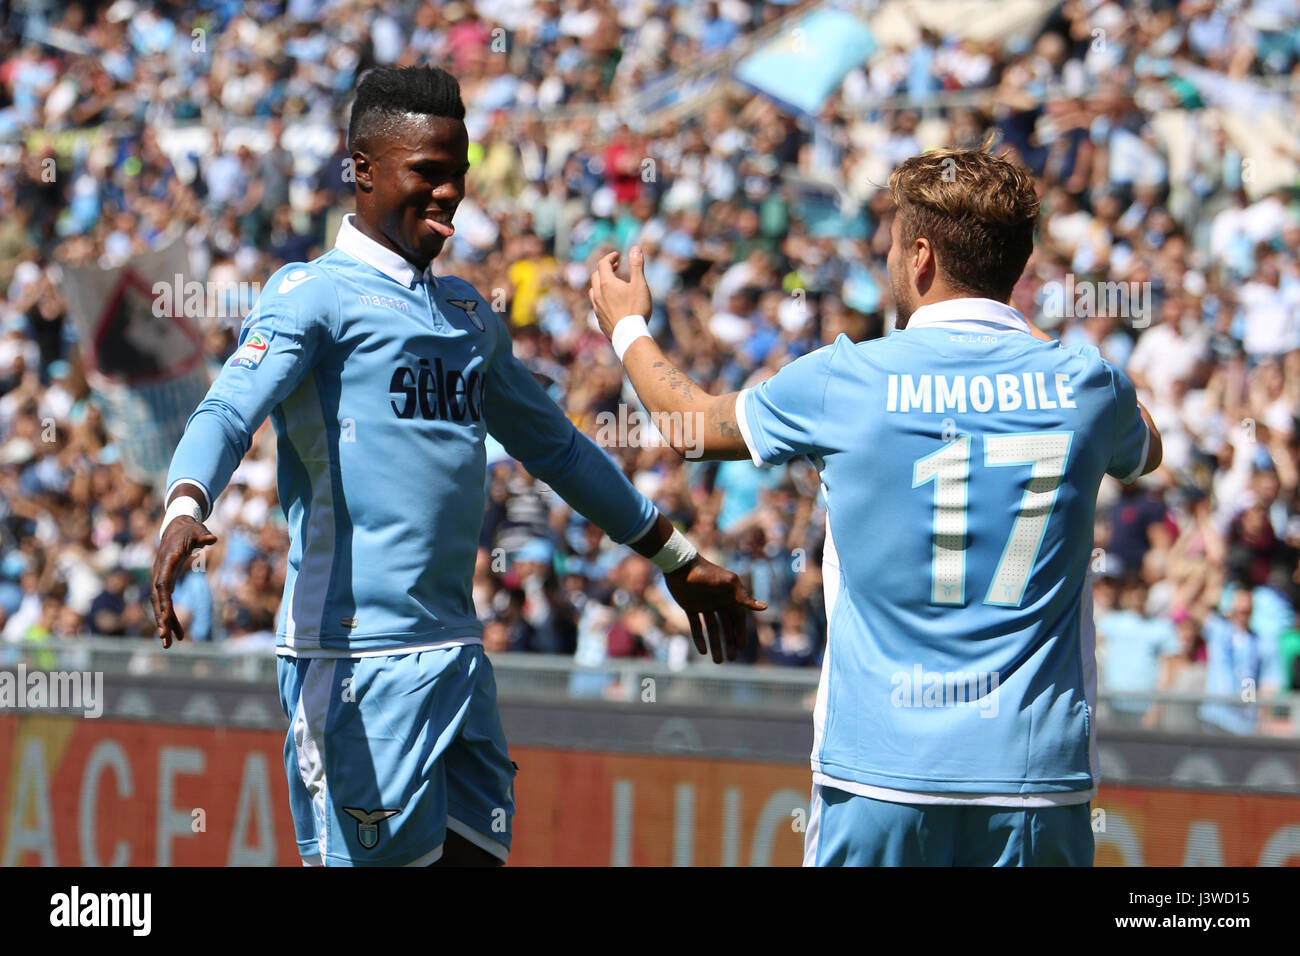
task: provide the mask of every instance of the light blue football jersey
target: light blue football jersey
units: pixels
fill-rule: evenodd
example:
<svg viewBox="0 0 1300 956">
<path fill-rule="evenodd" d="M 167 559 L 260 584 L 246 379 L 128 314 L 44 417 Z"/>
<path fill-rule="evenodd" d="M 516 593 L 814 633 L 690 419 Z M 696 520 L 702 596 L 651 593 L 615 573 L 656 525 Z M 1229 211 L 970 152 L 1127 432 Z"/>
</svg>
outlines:
<svg viewBox="0 0 1300 956">
<path fill-rule="evenodd" d="M 633 540 L 647 529 L 656 512 L 601 449 L 577 430 L 513 354 L 508 327 L 470 284 L 458 278 L 424 273 L 356 229 L 348 216 L 332 250 L 312 262 L 287 264 L 269 279 L 241 331 L 239 346 L 189 420 L 168 472 L 168 494 L 179 480 L 202 486 L 210 502 L 220 494 L 268 413 L 277 435 L 277 486 L 289 527 L 290 551 L 277 635 L 281 655 L 344 656 L 412 651 L 482 639 L 470 588 L 485 503 L 485 438 L 489 433 L 532 473 L 617 542 Z"/>
<path fill-rule="evenodd" d="M 1086 801 L 1097 784 L 1092 719 L 1096 682 L 1089 573 L 1097 492 L 1104 474 L 1133 481 L 1144 468 L 1149 438 L 1131 383 L 1092 348 L 1069 348 L 1034 338 L 1019 311 L 993 300 L 965 298 L 916 309 L 907 328 L 859 345 L 845 337 L 791 363 L 738 399 L 738 420 L 756 464 L 768 467 L 805 453 L 819 467 L 829 515 L 825 575 L 830 632 L 815 712 L 814 780 L 867 796 L 911 802 L 974 802 L 1026 806 Z"/>
</svg>

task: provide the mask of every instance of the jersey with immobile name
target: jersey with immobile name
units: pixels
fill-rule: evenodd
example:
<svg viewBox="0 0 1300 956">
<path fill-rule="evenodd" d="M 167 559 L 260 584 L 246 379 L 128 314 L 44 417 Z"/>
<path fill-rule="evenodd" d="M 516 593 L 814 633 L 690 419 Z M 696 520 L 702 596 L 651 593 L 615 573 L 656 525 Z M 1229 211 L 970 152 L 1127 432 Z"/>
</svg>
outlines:
<svg viewBox="0 0 1300 956">
<path fill-rule="evenodd" d="M 828 643 L 815 724 L 813 770 L 834 787 L 874 795 L 906 793 L 911 803 L 961 794 L 1011 806 L 1086 801 L 1097 783 L 1091 714 L 1096 684 L 1088 575 L 1098 488 L 1104 475 L 1131 480 L 1142 470 L 1149 438 L 1131 383 L 1092 348 L 1065 348 L 1021 331 L 992 335 L 954 335 L 951 328 L 922 325 L 859 344 L 845 338 L 792 362 L 738 399 L 742 430 L 758 464 L 776 464 L 803 453 L 820 469 L 827 509 L 826 588 Z"/>
<path fill-rule="evenodd" d="M 917 412 L 938 414 L 976 412 L 1045 411 L 1076 408 L 1069 372 L 1012 371 L 990 374 L 890 374 L 888 378 L 885 411 L 901 413 Z"/>
</svg>

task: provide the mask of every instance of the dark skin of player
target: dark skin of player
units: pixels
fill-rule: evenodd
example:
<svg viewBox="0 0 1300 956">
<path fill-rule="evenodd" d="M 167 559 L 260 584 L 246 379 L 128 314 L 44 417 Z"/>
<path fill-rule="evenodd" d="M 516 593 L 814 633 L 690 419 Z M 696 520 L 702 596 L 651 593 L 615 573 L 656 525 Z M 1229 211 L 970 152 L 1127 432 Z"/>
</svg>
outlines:
<svg viewBox="0 0 1300 956">
<path fill-rule="evenodd" d="M 452 231 L 451 220 L 465 193 L 465 176 L 469 169 L 467 131 L 462 121 L 441 117 L 412 115 L 391 127 L 392 133 L 352 152 L 356 184 L 356 215 L 352 223 L 364 234 L 423 270 L 441 251 Z M 724 658 L 734 660 L 747 644 L 746 610 L 765 611 L 766 605 L 750 597 L 737 575 L 698 556 L 682 568 L 664 576 L 669 592 L 687 615 L 696 649 L 720 664 Z M 153 565 L 151 596 L 159 638 L 165 649 L 184 638 L 184 631 L 170 599 L 185 556 L 218 540 L 203 524 L 188 517 L 174 519 L 165 530 Z M 503 861 L 448 830 L 442 858 L 434 866 L 497 866 Z M 630 548 L 648 558 L 661 549 L 674 531 L 670 521 L 660 513 L 651 529 Z M 191 483 L 180 483 L 167 502 L 186 495 L 203 502 L 204 493 Z"/>
</svg>

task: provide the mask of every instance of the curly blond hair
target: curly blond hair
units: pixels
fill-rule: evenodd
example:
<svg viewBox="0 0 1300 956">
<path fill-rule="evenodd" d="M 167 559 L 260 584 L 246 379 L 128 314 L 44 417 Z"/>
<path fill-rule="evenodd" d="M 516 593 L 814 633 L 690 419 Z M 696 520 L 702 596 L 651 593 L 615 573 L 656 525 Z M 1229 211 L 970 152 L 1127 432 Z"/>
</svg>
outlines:
<svg viewBox="0 0 1300 956">
<path fill-rule="evenodd" d="M 1032 252 L 1039 202 L 1032 176 L 1022 165 L 989 152 L 990 139 L 977 148 L 932 150 L 904 161 L 889 177 L 888 186 L 900 219 L 900 239 L 905 250 L 922 236 L 931 242 L 941 274 L 960 292 L 1007 301 Z"/>
</svg>

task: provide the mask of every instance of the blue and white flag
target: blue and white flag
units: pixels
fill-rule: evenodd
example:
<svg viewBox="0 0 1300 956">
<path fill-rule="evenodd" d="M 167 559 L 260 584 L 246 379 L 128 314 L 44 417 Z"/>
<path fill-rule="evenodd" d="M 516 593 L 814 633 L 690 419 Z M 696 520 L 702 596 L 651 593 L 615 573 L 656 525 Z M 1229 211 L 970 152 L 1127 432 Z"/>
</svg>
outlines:
<svg viewBox="0 0 1300 956">
<path fill-rule="evenodd" d="M 869 27 L 856 17 L 837 9 L 822 9 L 811 13 L 742 60 L 735 73 L 737 80 L 793 110 L 810 116 L 816 115 L 850 70 L 864 63 L 876 51 L 876 43 Z"/>
</svg>

